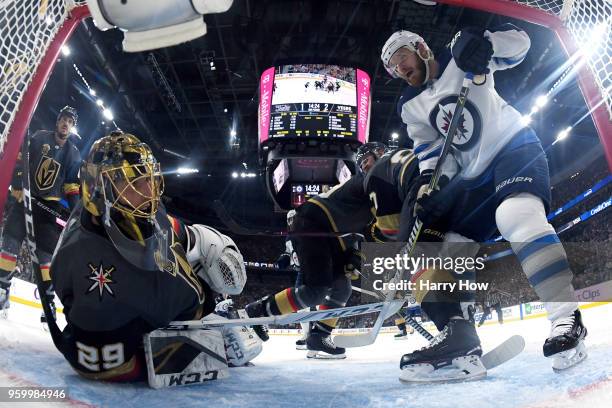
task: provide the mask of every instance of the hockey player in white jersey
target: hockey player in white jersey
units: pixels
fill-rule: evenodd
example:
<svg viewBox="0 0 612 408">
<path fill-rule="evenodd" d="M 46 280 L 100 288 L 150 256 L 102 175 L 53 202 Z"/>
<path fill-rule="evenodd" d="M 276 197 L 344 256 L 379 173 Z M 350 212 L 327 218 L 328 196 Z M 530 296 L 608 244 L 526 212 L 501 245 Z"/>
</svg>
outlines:
<svg viewBox="0 0 612 408">
<path fill-rule="evenodd" d="M 485 83 L 479 86 L 472 85 L 451 149 L 443 165 L 443 174 L 452 179 L 444 189 L 427 192 L 428 177 L 423 177 L 423 185 L 419 191 L 419 215 L 426 224 L 435 219 L 444 219 L 452 230 L 480 242 L 492 237 L 496 229 L 509 241 L 535 291 L 544 302 L 552 327 L 543 349 L 545 357 L 554 357 L 553 366 L 555 370 L 565 369 L 583 360 L 586 356 L 583 340 L 588 332 L 582 323 L 571 282 L 572 275 L 565 252 L 553 227 L 548 223 L 546 215 L 550 202 L 550 184 L 547 161 L 539 140 L 532 129 L 522 124 L 520 113 L 501 98 L 495 90 L 493 72 L 515 67 L 525 58 L 531 42 L 525 32 L 509 23 L 496 29 L 464 28 L 455 35 L 450 45 L 435 57 L 421 36 L 408 31 L 399 31 L 392 34 L 383 47 L 381 58 L 386 69 L 394 77 L 403 79 L 409 84 L 398 104 L 398 112 L 406 126 L 418 158 L 421 175 L 426 176 L 432 174 L 438 160 L 457 100 L 457 93 L 466 74 L 485 75 Z M 414 355 L 404 355 L 401 365 L 412 363 Z M 452 327 L 447 338 L 437 342 L 452 342 Z"/>
</svg>

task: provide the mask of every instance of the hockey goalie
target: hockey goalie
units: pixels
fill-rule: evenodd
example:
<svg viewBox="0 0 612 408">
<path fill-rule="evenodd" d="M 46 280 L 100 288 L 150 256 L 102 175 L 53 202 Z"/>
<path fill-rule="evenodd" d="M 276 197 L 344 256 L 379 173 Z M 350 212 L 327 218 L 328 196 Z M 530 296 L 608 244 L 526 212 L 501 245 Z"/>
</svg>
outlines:
<svg viewBox="0 0 612 408">
<path fill-rule="evenodd" d="M 63 304 L 67 325 L 63 331 L 51 330 L 56 345 L 76 372 L 89 379 L 111 381 L 137 381 L 147 379 L 153 388 L 195 383 L 226 377 L 230 366 L 245 365 L 262 351 L 261 341 L 246 327 L 200 330 L 162 330 L 171 321 L 220 317 L 214 314 L 216 294 L 239 294 L 245 286 L 246 274 L 242 256 L 232 239 L 203 224 L 187 226 L 167 214 L 160 200 L 163 190 L 163 179 L 159 165 L 150 148 L 131 134 L 115 132 L 95 142 L 81 170 L 82 201 L 73 212 L 62 235 L 51 265 L 51 274 L 57 293 Z"/>
</svg>

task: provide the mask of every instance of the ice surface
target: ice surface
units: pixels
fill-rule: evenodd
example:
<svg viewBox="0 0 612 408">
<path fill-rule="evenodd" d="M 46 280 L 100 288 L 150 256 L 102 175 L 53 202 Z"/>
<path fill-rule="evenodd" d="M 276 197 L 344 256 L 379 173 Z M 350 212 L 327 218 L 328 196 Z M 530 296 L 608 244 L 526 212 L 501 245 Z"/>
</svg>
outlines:
<svg viewBox="0 0 612 408">
<path fill-rule="evenodd" d="M 612 304 L 590 308 L 583 310 L 583 320 L 589 331 L 586 344 L 590 356 L 580 365 L 560 374 L 553 374 L 550 361 L 542 356 L 541 347 L 549 329 L 549 321 L 540 318 L 478 328 L 485 351 L 513 334 L 522 334 L 526 340 L 526 349 L 519 357 L 491 371 L 485 380 L 467 383 L 430 385 L 405 385 L 398 382 L 400 356 L 426 343 L 416 332 L 404 341 L 394 340 L 392 334 L 382 334 L 374 345 L 347 351 L 347 359 L 338 361 L 305 360 L 305 351 L 296 351 L 293 345 L 298 336 L 277 335 L 264 345 L 264 351 L 254 362 L 256 366 L 230 369 L 231 378 L 196 386 L 161 390 L 151 390 L 145 384 L 131 385 L 106 384 L 84 380 L 78 377 L 55 349 L 48 334 L 40 328 L 40 309 L 13 303 L 7 320 L 0 320 L 0 386 L 59 386 L 67 388 L 71 401 L 63 405 L 82 405 L 112 407 L 168 407 L 172 406 L 249 407 L 267 408 L 274 407 L 308 408 L 325 407 L 454 407 L 590 407 L 612 407 Z"/>
</svg>

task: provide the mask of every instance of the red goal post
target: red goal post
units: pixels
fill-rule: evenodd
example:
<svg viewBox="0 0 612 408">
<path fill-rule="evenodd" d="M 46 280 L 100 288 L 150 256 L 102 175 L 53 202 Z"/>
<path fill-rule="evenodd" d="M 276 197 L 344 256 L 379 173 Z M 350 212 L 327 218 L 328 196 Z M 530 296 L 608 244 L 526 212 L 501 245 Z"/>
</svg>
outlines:
<svg viewBox="0 0 612 408">
<path fill-rule="evenodd" d="M 58 0 L 25 1 L 21 0 L 0 0 L 0 220 L 2 216 L 13 171 L 20 147 L 43 90 L 54 67 L 62 47 L 72 34 L 78 23 L 90 15 L 84 1 Z"/>
</svg>

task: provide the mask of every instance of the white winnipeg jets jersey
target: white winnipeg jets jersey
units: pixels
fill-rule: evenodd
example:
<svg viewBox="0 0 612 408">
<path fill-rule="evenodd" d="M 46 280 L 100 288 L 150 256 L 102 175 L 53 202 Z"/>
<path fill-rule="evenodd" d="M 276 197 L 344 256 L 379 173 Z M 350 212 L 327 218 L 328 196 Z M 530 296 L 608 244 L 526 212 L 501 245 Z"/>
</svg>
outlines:
<svg viewBox="0 0 612 408">
<path fill-rule="evenodd" d="M 493 56 L 489 65 L 490 73 L 486 75 L 486 82 L 479 86 L 471 84 L 468 96 L 453 144 L 452 155 L 447 157 L 444 166 L 444 174 L 453 175 L 457 170 L 463 179 L 475 179 L 482 174 L 495 157 L 513 138 L 524 126 L 521 122 L 521 114 L 498 95 L 494 86 L 493 72 L 518 65 L 525 57 L 530 46 L 530 40 L 525 32 L 510 24 L 506 24 L 495 32 L 485 31 L 485 36 L 489 38 L 493 46 Z M 438 79 L 428 86 L 420 89 L 410 88 L 403 94 L 398 107 L 409 136 L 414 142 L 414 151 L 418 158 L 421 173 L 425 170 L 434 169 L 441 151 L 444 140 L 442 135 L 446 136 L 456 104 L 457 98 L 465 73 L 459 69 L 447 48 L 437 59 L 440 64 L 440 71 Z"/>
</svg>

